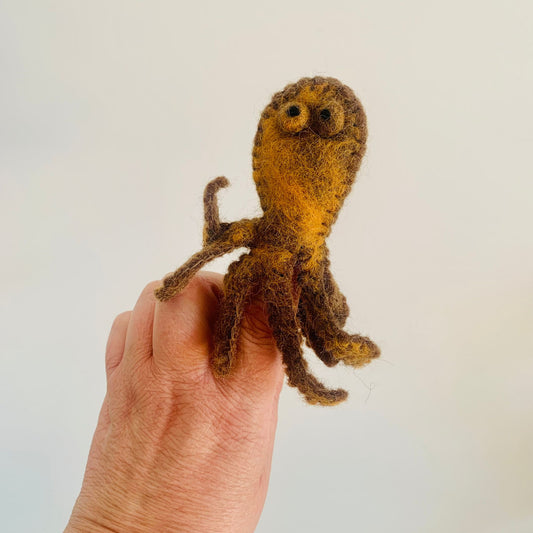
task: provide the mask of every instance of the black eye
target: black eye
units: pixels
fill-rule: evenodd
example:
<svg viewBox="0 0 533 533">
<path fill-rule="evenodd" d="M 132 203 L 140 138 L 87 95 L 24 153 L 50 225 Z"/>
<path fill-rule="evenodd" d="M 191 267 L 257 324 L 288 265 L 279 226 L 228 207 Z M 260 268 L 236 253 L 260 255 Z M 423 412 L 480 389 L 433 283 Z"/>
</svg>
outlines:
<svg viewBox="0 0 533 533">
<path fill-rule="evenodd" d="M 322 120 L 326 121 L 330 119 L 331 115 L 331 113 L 329 109 L 325 108 L 326 109 L 322 109 L 319 114 L 321 120 Z"/>
<path fill-rule="evenodd" d="M 309 108 L 302 102 L 292 100 L 292 101 L 287 102 L 279 109 L 278 116 L 278 121 L 281 128 L 285 133 L 295 134 L 300 132 L 309 125 L 310 117 Z"/>
<path fill-rule="evenodd" d="M 294 105 L 292 106 L 290 106 L 287 110 L 287 115 L 291 117 L 295 117 L 300 115 L 300 109 L 298 106 Z"/>
<path fill-rule="evenodd" d="M 341 103 L 336 100 L 321 101 L 320 107 L 315 108 L 314 113 L 314 119 L 313 123 L 314 127 L 313 131 L 322 137 L 332 137 L 342 130 L 344 123 L 344 109 Z"/>
</svg>

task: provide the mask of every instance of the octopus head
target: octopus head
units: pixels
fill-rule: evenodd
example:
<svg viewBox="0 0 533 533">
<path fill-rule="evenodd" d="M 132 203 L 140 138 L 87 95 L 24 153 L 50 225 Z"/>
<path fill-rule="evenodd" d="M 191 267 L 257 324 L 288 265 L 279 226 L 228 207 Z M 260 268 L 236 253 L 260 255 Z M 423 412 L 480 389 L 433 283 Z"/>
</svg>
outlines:
<svg viewBox="0 0 533 533">
<path fill-rule="evenodd" d="M 274 210 L 280 212 L 297 222 L 303 218 L 313 218 L 322 226 L 332 223 L 351 187 L 365 151 L 367 133 L 365 113 L 361 104 L 350 88 L 333 78 L 304 78 L 275 94 L 262 114 L 255 139 L 253 154 L 254 177 L 263 211 Z"/>
</svg>

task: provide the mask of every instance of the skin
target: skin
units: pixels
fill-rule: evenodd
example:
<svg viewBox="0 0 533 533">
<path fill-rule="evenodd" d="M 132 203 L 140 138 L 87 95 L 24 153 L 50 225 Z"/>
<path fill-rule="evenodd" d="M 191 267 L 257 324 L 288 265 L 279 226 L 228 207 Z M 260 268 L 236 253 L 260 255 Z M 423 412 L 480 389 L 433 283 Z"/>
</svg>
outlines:
<svg viewBox="0 0 533 533">
<path fill-rule="evenodd" d="M 212 345 L 214 320 L 220 309 L 223 276 L 211 273 L 201 273 L 193 278 L 184 290 L 169 303 L 156 301 L 154 291 L 161 281 L 149 284 L 143 291 L 133 310 L 120 314 L 113 323 L 106 350 L 107 390 L 92 443 L 82 487 L 65 532 L 182 532 L 192 533 L 253 532 L 256 526 L 264 503 L 268 484 L 277 416 L 278 400 L 283 378 L 281 357 L 268 325 L 263 304 L 253 301 L 247 308 L 243 319 L 239 356 L 241 363 L 232 376 L 222 382 L 213 375 L 209 362 Z"/>
<path fill-rule="evenodd" d="M 204 247 L 180 268 L 165 278 L 156 295 L 162 301 L 168 301 L 185 288 L 190 278 L 208 261 L 240 247 L 247 247 L 250 251 L 230 266 L 224 281 L 224 298 L 215 330 L 214 349 L 211 361 L 215 374 L 221 378 L 230 374 L 238 363 L 238 342 L 243 310 L 250 298 L 258 298 L 266 303 L 268 320 L 278 347 L 282 354 L 289 385 L 297 387 L 307 402 L 313 404 L 334 405 L 346 399 L 348 393 L 341 389 L 329 389 L 308 372 L 301 345 L 304 335 L 307 343 L 328 367 L 341 362 L 354 367 L 363 366 L 380 355 L 379 348 L 367 337 L 345 332 L 342 328 L 348 314 L 348 306 L 329 269 L 328 251 L 325 241 L 351 187 L 365 151 L 367 131 L 364 110 L 353 92 L 335 78 L 305 78 L 276 94 L 261 115 L 253 150 L 253 175 L 263 211 L 263 217 L 230 223 L 219 223 L 215 192 L 228 184 L 226 178 L 218 178 L 207 185 L 204 199 L 206 223 L 204 229 Z"/>
</svg>

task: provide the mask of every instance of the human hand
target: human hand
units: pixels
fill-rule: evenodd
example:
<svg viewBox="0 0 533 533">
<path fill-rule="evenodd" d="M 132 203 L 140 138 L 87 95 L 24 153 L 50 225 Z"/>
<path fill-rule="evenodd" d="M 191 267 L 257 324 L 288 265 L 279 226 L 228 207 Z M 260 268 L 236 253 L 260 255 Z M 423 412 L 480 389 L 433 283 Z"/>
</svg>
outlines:
<svg viewBox="0 0 533 533">
<path fill-rule="evenodd" d="M 163 303 L 156 300 L 154 290 L 161 282 L 150 283 L 143 291 L 133 310 L 119 315 L 113 324 L 106 348 L 107 390 L 92 443 L 82 487 L 65 532 L 138 532 L 237 533 L 254 531 L 266 497 L 277 417 L 277 406 L 284 375 L 280 355 L 273 340 L 262 304 L 256 303 L 248 307 L 241 332 L 239 360 L 233 373 L 224 379 L 215 378 L 211 372 L 208 359 L 212 346 L 212 333 L 221 293 L 222 275 L 201 272 L 171 301 Z"/>
</svg>

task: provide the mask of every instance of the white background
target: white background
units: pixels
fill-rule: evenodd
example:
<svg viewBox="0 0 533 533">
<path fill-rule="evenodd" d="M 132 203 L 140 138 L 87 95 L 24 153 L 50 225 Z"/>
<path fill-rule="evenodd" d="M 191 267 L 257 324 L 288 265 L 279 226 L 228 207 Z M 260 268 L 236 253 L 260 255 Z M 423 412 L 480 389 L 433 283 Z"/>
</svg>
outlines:
<svg viewBox="0 0 533 533">
<path fill-rule="evenodd" d="M 352 392 L 348 403 L 332 409 L 306 406 L 293 389 L 283 389 L 269 497 L 257 532 L 530 533 L 533 529 L 533 338 L 532 7 L 529 1 L 306 1 L 232 2 L 3 0 L 0 4 L 0 318 L 1 328 L 0 529 L 4 532 L 58 532 L 64 527 L 79 489 L 90 440 L 104 391 L 103 350 L 113 316 L 132 307 L 143 286 L 176 267 L 201 246 L 202 190 L 208 180 L 224 173 L 233 185 L 220 194 L 222 216 L 231 221 L 259 213 L 251 175 L 251 147 L 259 114 L 273 92 L 304 75 L 332 75 L 353 87 L 366 107 L 370 134 L 366 160 L 330 239 L 333 271 L 353 310 L 347 328 L 372 336 L 382 347 L 383 357 L 363 370 L 329 369 L 313 362 L 313 368 L 329 385 L 343 385 Z M 215 262 L 211 268 L 223 272 L 231 258 Z"/>
</svg>

